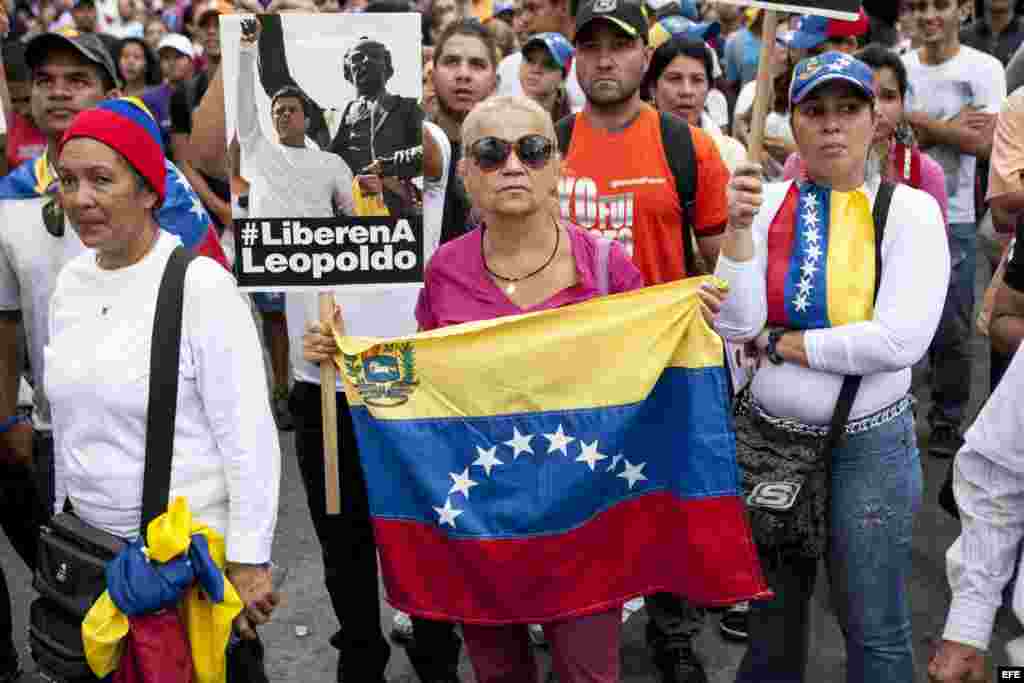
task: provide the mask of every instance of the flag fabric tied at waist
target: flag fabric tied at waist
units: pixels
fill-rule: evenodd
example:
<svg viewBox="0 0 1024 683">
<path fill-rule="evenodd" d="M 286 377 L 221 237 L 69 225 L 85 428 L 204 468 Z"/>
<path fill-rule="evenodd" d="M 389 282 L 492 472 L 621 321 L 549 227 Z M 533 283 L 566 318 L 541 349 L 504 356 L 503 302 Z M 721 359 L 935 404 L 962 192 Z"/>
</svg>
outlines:
<svg viewBox="0 0 1024 683">
<path fill-rule="evenodd" d="M 703 320 L 696 289 L 711 278 L 695 278 L 562 308 L 451 327 L 390 340 L 338 336 L 337 364 L 346 380 L 389 601 L 398 609 L 429 618 L 478 624 L 541 623 L 608 610 L 636 596 L 668 590 L 701 605 L 714 606 L 770 596 L 762 574 L 740 496 L 722 342 Z"/>
</svg>

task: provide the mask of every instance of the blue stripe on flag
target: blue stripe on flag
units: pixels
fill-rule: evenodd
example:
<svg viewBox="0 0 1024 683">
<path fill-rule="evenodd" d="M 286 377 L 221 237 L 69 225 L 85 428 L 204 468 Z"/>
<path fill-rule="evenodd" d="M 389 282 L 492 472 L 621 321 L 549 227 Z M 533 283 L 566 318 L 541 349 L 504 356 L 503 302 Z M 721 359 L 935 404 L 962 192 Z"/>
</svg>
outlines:
<svg viewBox="0 0 1024 683">
<path fill-rule="evenodd" d="M 684 500 L 738 493 L 738 476 L 724 370 L 720 367 L 700 369 L 666 368 L 645 402 L 621 406 L 488 417 L 403 420 L 374 420 L 364 406 L 352 409 L 373 516 L 420 521 L 440 528 L 455 538 L 505 538 L 557 533 L 577 527 L 598 513 L 622 501 L 656 491 L 671 491 Z M 684 424 L 698 426 L 697 431 L 683 431 Z"/>
</svg>

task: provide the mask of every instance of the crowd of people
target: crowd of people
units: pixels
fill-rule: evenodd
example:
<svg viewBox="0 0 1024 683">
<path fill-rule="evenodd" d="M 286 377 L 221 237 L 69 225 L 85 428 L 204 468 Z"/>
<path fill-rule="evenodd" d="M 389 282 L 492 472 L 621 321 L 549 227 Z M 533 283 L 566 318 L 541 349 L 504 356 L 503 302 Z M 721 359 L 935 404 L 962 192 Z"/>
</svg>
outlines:
<svg viewBox="0 0 1024 683">
<path fill-rule="evenodd" d="M 294 431 L 296 453 L 336 620 L 337 681 L 382 681 L 393 647 L 381 626 L 378 560 L 359 450 L 341 379 L 337 385 L 341 515 L 326 514 L 320 368 L 336 351 L 313 294 L 237 296 L 227 270 L 233 257 L 233 216 L 422 215 L 428 269 L 422 290 L 336 291 L 335 327 L 360 336 L 388 337 L 574 303 L 707 273 L 730 284 L 700 292 L 707 321 L 758 368 L 735 398 L 737 433 L 789 445 L 822 441 L 840 402 L 850 411 L 831 461 L 825 566 L 846 648 L 848 683 L 912 682 L 922 668 L 940 682 L 983 681 L 995 615 L 1016 569 L 1024 536 L 1022 408 L 1013 398 L 1024 362 L 1014 356 L 1024 334 L 1024 250 L 1013 247 L 1024 221 L 1024 18 L 1013 0 L 866 0 L 857 21 L 784 14 L 760 65 L 765 11 L 706 0 L 253 0 L 7 0 L 0 9 L 5 129 L 0 173 L 0 525 L 24 564 L 34 569 L 39 527 L 62 509 L 123 538 L 138 536 L 150 338 L 160 274 L 178 244 L 202 256 L 188 267 L 172 494 L 187 496 L 196 516 L 226 537 L 226 572 L 244 601 L 227 680 L 264 680 L 257 627 L 272 618 L 277 599 L 269 567 L 280 480 L 279 431 Z M 706 608 L 657 592 L 601 612 L 548 624 L 460 625 L 397 613 L 391 633 L 424 683 L 453 683 L 464 644 L 479 682 L 534 681 L 531 646 L 549 645 L 558 681 L 618 681 L 620 623 L 642 605 L 651 660 L 663 682 L 704 683 L 709 679 L 694 641 L 705 625 Z M 391 93 L 392 49 L 384 36 L 362 39 L 343 52 L 341 75 L 357 93 L 341 110 L 314 101 L 289 67 L 281 18 L 287 12 L 419 12 L 423 20 L 423 91 L 420 100 Z M 821 557 L 788 551 L 760 557 L 774 598 L 727 608 L 720 621 L 721 636 L 749 644 L 736 681 L 805 681 L 810 605 Z M 946 556 L 952 600 L 942 642 L 930 662 L 914 662 L 908 589 L 914 519 L 922 504 L 921 431 L 930 457 L 947 460 L 962 532 Z M 243 13 L 235 121 L 226 121 L 219 16 Z M 25 664 L 14 647 L 10 595 L 0 570 L 0 683 L 19 681 Z M 973 335 L 989 342 L 992 372 L 982 413 L 969 424 Z M 763 129 L 753 135 L 756 76 L 763 65 L 774 87 Z M 270 98 L 273 131 L 260 127 L 255 84 Z M 974 300 L 978 269 L 994 272 L 984 299 Z M 270 353 L 270 386 L 256 372 L 263 346 Z M 1024 584 L 1017 584 L 1012 608 L 1024 618 Z M 914 395 L 929 399 L 930 412 L 917 414 Z M 761 139 L 763 156 L 754 164 L 747 150 Z"/>
</svg>

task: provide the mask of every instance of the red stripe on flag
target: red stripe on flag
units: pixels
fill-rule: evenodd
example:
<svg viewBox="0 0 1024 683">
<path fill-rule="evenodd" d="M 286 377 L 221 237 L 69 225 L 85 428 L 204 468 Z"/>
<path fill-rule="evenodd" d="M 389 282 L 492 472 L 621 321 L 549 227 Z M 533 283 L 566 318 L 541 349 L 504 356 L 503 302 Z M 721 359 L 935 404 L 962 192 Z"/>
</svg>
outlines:
<svg viewBox="0 0 1024 683">
<path fill-rule="evenodd" d="M 678 594 L 701 606 L 727 606 L 744 600 L 770 597 L 749 531 L 741 498 L 733 496 L 683 501 L 668 493 L 658 492 L 620 503 L 578 528 L 564 533 L 515 539 L 450 539 L 436 527 L 413 521 L 374 519 L 376 538 L 381 553 L 382 571 L 390 603 L 396 608 L 418 616 L 447 621 L 488 624 L 540 623 L 605 611 L 632 598 L 664 591 Z"/>
<path fill-rule="evenodd" d="M 786 325 L 788 321 L 785 302 L 785 287 L 789 270 L 795 234 L 796 210 L 799 193 L 796 181 L 791 186 L 782 205 L 774 218 L 769 230 L 767 243 L 767 320 L 769 325 Z"/>
</svg>

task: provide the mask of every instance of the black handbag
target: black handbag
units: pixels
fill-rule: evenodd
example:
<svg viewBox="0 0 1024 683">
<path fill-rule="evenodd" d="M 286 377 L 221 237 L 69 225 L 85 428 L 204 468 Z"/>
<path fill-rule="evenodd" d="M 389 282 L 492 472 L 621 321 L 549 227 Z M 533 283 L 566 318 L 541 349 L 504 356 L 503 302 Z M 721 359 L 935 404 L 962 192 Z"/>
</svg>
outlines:
<svg viewBox="0 0 1024 683">
<path fill-rule="evenodd" d="M 81 633 L 82 623 L 88 611 L 106 588 L 105 566 L 127 545 L 125 540 L 85 523 L 66 506 L 65 511 L 57 514 L 41 529 L 38 547 L 38 561 L 32 585 L 40 595 L 30 606 L 29 647 L 38 669 L 47 679 L 58 683 L 96 680 L 86 661 Z M 160 283 L 153 329 L 146 430 L 144 482 L 140 531 L 144 534 L 149 523 L 168 508 L 176 408 L 185 274 L 192 255 L 181 246 L 171 253 Z"/>
<path fill-rule="evenodd" d="M 827 435 L 823 442 L 820 436 L 796 433 L 771 423 L 752 409 L 748 386 L 737 400 L 735 410 L 736 450 L 750 527 L 762 560 L 777 560 L 787 556 L 819 558 L 827 554 L 830 523 L 830 484 L 832 480 L 831 452 L 840 444 L 862 377 L 846 376 L 843 381 Z M 894 188 L 891 183 L 881 182 L 874 209 L 876 269 L 874 295 L 877 300 L 882 270 L 881 247 Z"/>
</svg>

